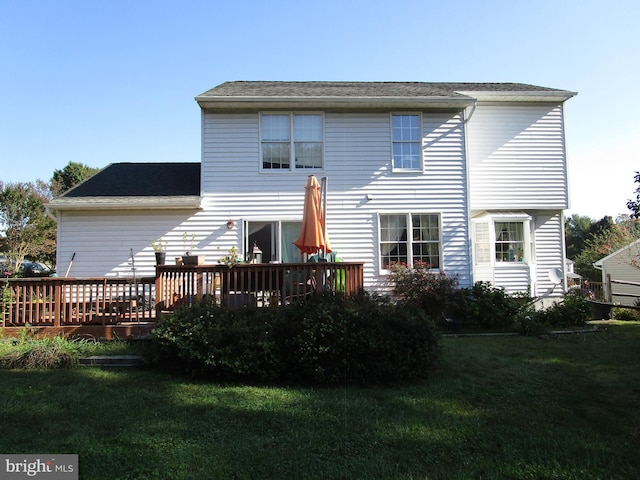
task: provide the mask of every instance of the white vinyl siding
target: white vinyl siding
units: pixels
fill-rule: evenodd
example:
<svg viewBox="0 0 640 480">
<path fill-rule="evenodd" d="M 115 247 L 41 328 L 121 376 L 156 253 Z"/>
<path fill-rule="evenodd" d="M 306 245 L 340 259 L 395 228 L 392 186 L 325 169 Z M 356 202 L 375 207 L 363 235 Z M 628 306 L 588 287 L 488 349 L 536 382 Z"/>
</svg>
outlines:
<svg viewBox="0 0 640 480">
<path fill-rule="evenodd" d="M 467 127 L 469 166 L 469 191 L 471 208 L 475 210 L 490 209 L 567 209 L 568 202 L 563 112 L 561 105 L 541 104 L 509 104 L 503 105 L 480 103 L 470 117 Z"/>
<path fill-rule="evenodd" d="M 173 264 L 175 257 L 181 257 L 190 246 L 183 243 L 183 233 L 195 234 L 194 251 L 200 252 L 205 242 L 207 228 L 193 216 L 193 211 L 156 211 L 124 210 L 116 213 L 110 212 L 64 212 L 58 217 L 59 237 L 57 256 L 57 272 L 61 277 L 69 270 L 70 277 L 133 277 L 135 268 L 135 276 L 155 276 L 155 255 L 150 243 L 152 239 L 162 238 L 168 244 L 166 252 L 166 262 Z M 213 262 L 211 254 L 206 260 Z M 134 258 L 132 265 L 131 254 L 132 250 Z M 74 262 L 69 269 L 72 256 Z"/>
<path fill-rule="evenodd" d="M 554 285 L 549 277 L 549 272 L 556 269 L 561 269 L 564 273 L 565 267 L 564 250 L 562 246 L 564 245 L 564 227 L 563 218 L 560 212 L 539 212 L 536 217 L 534 226 L 535 236 L 535 282 L 536 290 L 534 293 L 539 296 L 546 295 L 554 297 L 561 296 L 563 291 L 563 285 Z"/>
<path fill-rule="evenodd" d="M 332 247 L 344 261 L 361 261 L 365 263 L 365 286 L 377 290 L 387 288 L 386 276 L 382 271 L 378 256 L 379 246 L 377 223 L 377 214 L 416 211 L 437 213 L 441 218 L 442 266 L 448 273 L 459 275 L 462 284 L 469 284 L 471 276 L 467 217 L 464 130 L 461 113 L 450 112 L 422 112 L 422 140 L 424 151 L 424 171 L 392 174 L 390 113 L 346 113 L 326 112 L 324 116 L 324 171 L 315 175 L 328 177 L 327 226 Z M 225 250 L 233 237 L 241 249 L 241 229 L 228 230 L 220 226 L 230 218 L 236 221 L 299 221 L 302 216 L 302 205 L 308 170 L 277 175 L 272 172 L 259 172 L 259 114 L 206 113 L 204 117 L 203 164 L 203 211 L 198 216 L 206 216 L 211 229 L 212 247 L 217 234 L 224 233 L 224 242 L 217 242 Z M 232 173 L 229 164 L 231 158 L 236 166 Z M 255 149 L 246 147 L 253 142 Z"/>
</svg>

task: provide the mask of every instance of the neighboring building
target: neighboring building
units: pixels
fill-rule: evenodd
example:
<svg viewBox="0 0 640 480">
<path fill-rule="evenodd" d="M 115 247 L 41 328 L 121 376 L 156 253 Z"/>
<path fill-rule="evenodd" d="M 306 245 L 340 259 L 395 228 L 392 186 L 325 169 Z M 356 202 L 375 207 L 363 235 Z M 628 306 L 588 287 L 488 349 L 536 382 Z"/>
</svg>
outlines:
<svg viewBox="0 0 640 480">
<path fill-rule="evenodd" d="M 526 291 L 538 296 L 554 289 L 549 277 L 550 270 L 564 269 L 564 211 L 568 204 L 563 105 L 573 92 L 520 84 L 341 82 L 227 82 L 196 97 L 202 112 L 202 164 L 113 164 L 47 206 L 58 214 L 58 272 L 64 272 L 75 252 L 71 276 L 130 276 L 132 250 L 139 274 L 153 274 L 153 255 L 149 239 L 161 237 L 169 241 L 168 258 L 181 255 L 189 247 L 181 241 L 194 235 L 195 249 L 213 264 L 234 245 L 245 254 L 256 241 L 267 260 L 286 262 L 303 260 L 292 243 L 298 234 L 307 175 L 328 178 L 327 225 L 332 247 L 344 260 L 365 262 L 365 285 L 372 290 L 385 290 L 389 263 L 424 261 L 459 278 L 463 287 L 482 279 L 513 292 Z"/>
<path fill-rule="evenodd" d="M 602 271 L 603 292 L 605 300 L 614 304 L 626 306 L 634 306 L 640 299 L 640 240 L 637 240 L 628 245 L 595 262 L 593 266 Z"/>
</svg>

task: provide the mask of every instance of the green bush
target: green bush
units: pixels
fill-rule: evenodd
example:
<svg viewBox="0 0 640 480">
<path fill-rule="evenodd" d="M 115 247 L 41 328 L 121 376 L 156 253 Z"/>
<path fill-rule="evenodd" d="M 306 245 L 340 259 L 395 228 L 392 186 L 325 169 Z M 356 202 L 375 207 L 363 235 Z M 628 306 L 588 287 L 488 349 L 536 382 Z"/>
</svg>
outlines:
<svg viewBox="0 0 640 480">
<path fill-rule="evenodd" d="M 270 380 L 276 376 L 277 368 L 276 356 L 272 353 L 276 347 L 272 339 L 273 319 L 269 317 L 272 309 L 263 308 L 259 311 L 255 308 L 230 309 L 221 307 L 208 298 L 191 306 L 179 309 L 168 319 L 161 320 L 153 332 L 153 339 L 157 347 L 155 361 L 177 361 L 188 371 L 195 376 L 212 374 L 221 380 Z"/>
<path fill-rule="evenodd" d="M 459 288 L 458 277 L 449 277 L 443 272 L 434 272 L 424 262 L 417 262 L 411 267 L 403 263 L 392 265 L 389 277 L 395 296 L 402 301 L 414 303 L 420 306 L 429 317 L 442 327 L 448 327 L 452 325 L 488 329 L 502 329 L 511 327 L 515 323 L 515 318 L 521 307 L 521 300 L 506 293 L 503 289 L 494 287 L 488 282 L 477 282 L 470 288 Z"/>
<path fill-rule="evenodd" d="M 206 299 L 188 309 L 181 309 L 168 319 L 162 320 L 154 330 L 153 337 L 162 356 L 177 359 L 185 370 L 195 375 L 230 381 L 287 382 L 330 385 L 343 384 L 376 384 L 409 381 L 426 377 L 439 355 L 440 349 L 434 326 L 422 310 L 409 304 L 394 304 L 385 298 L 363 294 L 353 298 L 346 298 L 340 295 L 317 295 L 297 304 L 273 308 L 253 308 L 225 309 Z"/>
<path fill-rule="evenodd" d="M 624 321 L 640 321 L 640 311 L 635 309 L 619 307 L 615 307 L 617 308 L 613 308 L 611 318 L 615 320 Z"/>
<path fill-rule="evenodd" d="M 500 288 L 494 287 L 488 282 L 482 282 L 480 281 L 475 283 L 471 289 L 466 289 L 465 295 L 459 295 L 459 299 L 456 303 L 458 312 L 457 315 L 462 318 L 465 325 L 485 329 L 504 329 L 513 326 L 522 305 L 521 299 L 517 298 L 506 293 L 504 289 Z"/>
<path fill-rule="evenodd" d="M 531 311 L 527 314 L 536 322 L 547 327 L 561 327 L 584 326 L 591 317 L 590 307 L 588 301 L 578 295 L 571 293 L 567 293 L 562 302 L 556 302 L 551 306 L 545 309 Z"/>
<path fill-rule="evenodd" d="M 426 263 L 417 261 L 412 267 L 402 263 L 393 264 L 390 268 L 389 280 L 393 287 L 393 291 L 397 298 L 405 302 L 410 302 L 419 305 L 430 318 L 437 322 L 442 320 L 446 307 L 452 303 L 452 299 L 458 294 L 459 281 L 457 277 L 451 277 L 442 271 L 436 272 Z"/>
</svg>

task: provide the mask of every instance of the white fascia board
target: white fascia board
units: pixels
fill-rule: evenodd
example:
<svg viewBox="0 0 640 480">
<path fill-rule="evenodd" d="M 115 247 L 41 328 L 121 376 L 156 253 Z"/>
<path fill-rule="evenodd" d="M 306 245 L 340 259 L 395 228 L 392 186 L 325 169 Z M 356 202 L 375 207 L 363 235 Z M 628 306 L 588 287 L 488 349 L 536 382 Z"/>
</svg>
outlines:
<svg viewBox="0 0 640 480">
<path fill-rule="evenodd" d="M 45 205 L 48 210 L 63 211 L 94 210 L 156 210 L 179 209 L 201 209 L 202 198 L 199 196 L 176 196 L 174 197 L 86 197 L 70 199 L 57 199 Z"/>
<path fill-rule="evenodd" d="M 478 101 L 493 102 L 503 101 L 516 102 L 563 102 L 578 94 L 577 92 L 565 91 L 476 91 L 460 91 L 459 93 L 473 97 Z"/>
<path fill-rule="evenodd" d="M 224 97 L 198 96 L 194 98 L 202 109 L 208 109 L 251 108 L 255 109 L 268 108 L 342 108 L 346 107 L 355 108 L 452 108 L 460 109 L 476 104 L 476 98 L 462 97 L 343 97 L 242 97 Z"/>
</svg>

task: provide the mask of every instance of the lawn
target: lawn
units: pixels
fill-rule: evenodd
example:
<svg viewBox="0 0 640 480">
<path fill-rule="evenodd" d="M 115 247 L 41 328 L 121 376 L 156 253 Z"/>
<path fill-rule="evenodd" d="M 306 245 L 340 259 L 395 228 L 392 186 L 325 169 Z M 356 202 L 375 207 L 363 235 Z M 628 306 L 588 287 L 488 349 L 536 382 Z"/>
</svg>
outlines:
<svg viewBox="0 0 640 480">
<path fill-rule="evenodd" d="M 381 388 L 333 388 L 327 389 L 218 385 L 151 370 L 102 370 L 88 367 L 65 370 L 0 371 L 1 453 L 79 453 L 81 479 L 579 479 L 627 479 L 640 477 L 640 323 L 602 325 L 602 332 L 545 337 L 444 337 L 444 355 L 439 367 L 430 380 L 418 385 Z"/>
</svg>

